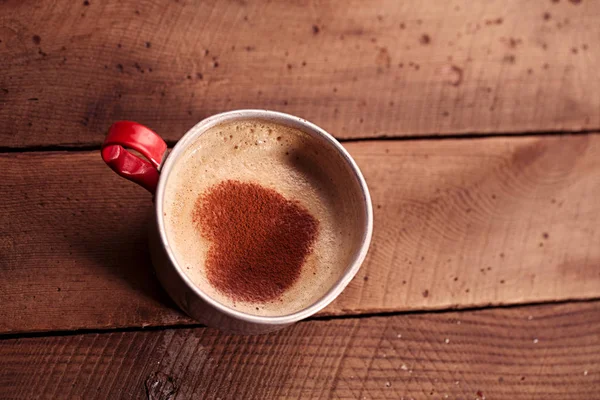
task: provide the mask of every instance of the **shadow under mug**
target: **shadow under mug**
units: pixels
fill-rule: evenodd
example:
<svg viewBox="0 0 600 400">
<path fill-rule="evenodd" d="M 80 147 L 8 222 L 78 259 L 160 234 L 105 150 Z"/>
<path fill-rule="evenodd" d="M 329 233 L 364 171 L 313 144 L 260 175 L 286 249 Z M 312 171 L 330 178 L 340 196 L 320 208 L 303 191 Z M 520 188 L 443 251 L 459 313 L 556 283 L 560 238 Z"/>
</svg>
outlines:
<svg viewBox="0 0 600 400">
<path fill-rule="evenodd" d="M 167 153 L 167 145 L 157 134 L 148 128 L 135 122 L 121 121 L 114 123 L 110 128 L 101 150 L 102 157 L 108 166 L 121 176 L 142 186 L 154 195 L 154 214 L 150 225 L 149 242 L 152 261 L 160 282 L 177 305 L 193 318 L 209 326 L 232 332 L 248 334 L 265 333 L 279 329 L 310 316 L 327 306 L 339 295 L 357 273 L 367 253 L 373 231 L 373 216 L 372 205 L 368 188 L 361 172 L 353 159 L 341 144 L 327 132 L 306 120 L 287 114 L 264 110 L 236 110 L 215 115 L 200 122 L 187 132 L 171 151 Z M 336 152 L 347 171 L 347 186 L 355 189 L 353 193 L 360 205 L 360 238 L 346 266 L 337 280 L 322 297 L 307 307 L 291 314 L 279 316 L 262 316 L 241 312 L 217 301 L 190 280 L 177 261 L 167 238 L 163 213 L 163 206 L 169 175 L 175 164 L 189 146 L 208 129 L 224 123 L 245 120 L 262 120 L 298 129 L 306 134 L 319 145 Z M 143 155 L 145 159 L 127 151 L 127 147 Z"/>
</svg>

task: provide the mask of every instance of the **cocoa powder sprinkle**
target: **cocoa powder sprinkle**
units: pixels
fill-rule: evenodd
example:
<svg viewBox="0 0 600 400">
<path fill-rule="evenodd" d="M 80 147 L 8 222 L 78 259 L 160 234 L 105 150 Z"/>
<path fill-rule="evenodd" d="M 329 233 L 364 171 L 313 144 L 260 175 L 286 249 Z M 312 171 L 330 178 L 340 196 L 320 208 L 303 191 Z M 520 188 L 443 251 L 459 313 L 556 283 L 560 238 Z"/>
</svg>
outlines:
<svg viewBox="0 0 600 400">
<path fill-rule="evenodd" d="M 265 302 L 277 299 L 299 278 L 303 265 L 311 251 L 318 233 L 318 222 L 299 202 L 287 199 L 276 191 L 255 183 L 227 180 L 210 188 L 201 195 L 196 203 L 193 214 L 193 220 L 200 234 L 211 243 L 206 260 L 206 271 L 209 282 L 218 290 L 236 300 L 251 302 Z"/>
</svg>

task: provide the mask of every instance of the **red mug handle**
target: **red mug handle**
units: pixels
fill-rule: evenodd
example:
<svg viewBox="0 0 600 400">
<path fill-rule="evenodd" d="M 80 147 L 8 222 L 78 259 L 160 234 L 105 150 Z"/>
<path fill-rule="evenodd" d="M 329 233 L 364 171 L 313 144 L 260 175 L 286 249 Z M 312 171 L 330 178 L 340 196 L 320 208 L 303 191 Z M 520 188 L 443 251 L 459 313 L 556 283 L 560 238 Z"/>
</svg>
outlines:
<svg viewBox="0 0 600 400">
<path fill-rule="evenodd" d="M 154 194 L 159 180 L 159 173 L 158 169 L 168 146 L 163 139 L 150 129 L 138 123 L 129 121 L 117 121 L 110 128 L 101 148 L 101 156 L 105 163 L 114 171 L 121 176 L 140 185 Z M 124 148 L 130 148 L 137 151 L 147 158 L 147 161 L 129 152 Z"/>
</svg>

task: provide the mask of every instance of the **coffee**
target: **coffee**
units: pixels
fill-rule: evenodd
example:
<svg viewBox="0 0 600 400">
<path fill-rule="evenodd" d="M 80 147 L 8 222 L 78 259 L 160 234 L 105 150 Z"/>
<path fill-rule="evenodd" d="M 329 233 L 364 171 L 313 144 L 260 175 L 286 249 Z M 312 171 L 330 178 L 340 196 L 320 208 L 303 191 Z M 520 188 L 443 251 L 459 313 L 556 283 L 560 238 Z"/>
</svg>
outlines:
<svg viewBox="0 0 600 400">
<path fill-rule="evenodd" d="M 214 126 L 196 138 L 179 158 L 169 173 L 164 200 L 165 225 L 168 242 L 179 265 L 193 283 L 212 298 L 228 307 L 251 314 L 273 316 L 286 315 L 308 307 L 322 297 L 342 277 L 362 238 L 360 226 L 364 223 L 360 199 L 354 197 L 358 183 L 352 176 L 352 171 L 340 160 L 341 156 L 330 143 L 295 128 L 261 120 L 237 120 Z"/>
</svg>

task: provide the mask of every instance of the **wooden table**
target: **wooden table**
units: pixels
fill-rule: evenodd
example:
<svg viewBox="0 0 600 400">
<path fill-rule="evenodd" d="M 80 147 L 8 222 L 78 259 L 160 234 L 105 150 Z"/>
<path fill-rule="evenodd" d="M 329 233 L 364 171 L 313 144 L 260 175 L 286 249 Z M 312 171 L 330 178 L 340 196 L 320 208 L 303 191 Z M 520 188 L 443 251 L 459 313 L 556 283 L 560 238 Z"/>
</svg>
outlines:
<svg viewBox="0 0 600 400">
<path fill-rule="evenodd" d="M 258 398 L 447 399 L 600 399 L 600 2 L 595 0 L 395 1 L 235 0 L 45 1 L 0 1 L 0 227 L 0 399 L 58 398 L 241 399 Z M 336 135 L 357 160 L 371 189 L 375 210 L 375 232 L 369 255 L 358 276 L 335 302 L 315 317 L 272 335 L 237 336 L 202 327 L 178 311 L 163 292 L 153 274 L 146 245 L 146 221 L 151 209 L 151 197 L 142 189 L 117 177 L 101 162 L 98 148 L 111 121 L 133 119 L 154 128 L 173 145 L 190 126 L 213 113 L 240 108 L 274 109 L 305 117 Z"/>
</svg>

